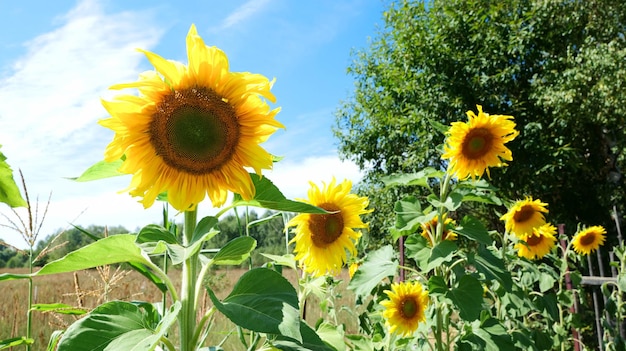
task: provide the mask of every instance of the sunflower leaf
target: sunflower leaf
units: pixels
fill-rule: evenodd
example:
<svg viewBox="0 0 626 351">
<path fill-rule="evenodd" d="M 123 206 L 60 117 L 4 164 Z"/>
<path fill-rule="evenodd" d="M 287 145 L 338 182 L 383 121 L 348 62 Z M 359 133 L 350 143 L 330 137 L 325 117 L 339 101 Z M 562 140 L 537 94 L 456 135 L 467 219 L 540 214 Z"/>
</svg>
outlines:
<svg viewBox="0 0 626 351">
<path fill-rule="evenodd" d="M 218 251 L 212 261 L 213 264 L 222 265 L 238 265 L 245 261 L 249 257 L 251 252 L 256 248 L 257 243 L 254 238 L 247 236 L 241 236 L 243 237 L 238 237 L 230 241 Z"/>
<path fill-rule="evenodd" d="M 326 214 L 328 212 L 318 207 L 306 203 L 290 200 L 288 200 L 276 186 L 266 177 L 261 177 L 256 174 L 252 173 L 250 175 L 256 190 L 254 198 L 250 200 L 245 200 L 238 194 L 234 194 L 233 206 L 249 206 L 281 211 L 301 213 Z"/>
<path fill-rule="evenodd" d="M 11 207 L 26 207 L 27 205 L 20 192 L 14 179 L 12 170 L 6 161 L 6 157 L 0 152 L 0 202 L 5 203 Z"/>
<path fill-rule="evenodd" d="M 388 176 L 382 177 L 382 181 L 387 187 L 396 186 L 410 186 L 415 185 L 430 188 L 429 181 L 432 178 L 439 178 L 445 173 L 435 169 L 431 167 L 428 167 L 416 173 L 404 174 L 396 174 Z"/>
<path fill-rule="evenodd" d="M 255 268 L 243 274 L 238 281 L 229 295 L 222 302 L 218 299 L 213 291 L 208 289 L 209 296 L 216 308 L 238 326 L 257 332 L 281 335 L 302 342 L 302 336 L 300 331 L 301 325 L 299 317 L 297 292 L 288 280 L 273 270 L 266 268 Z"/>
<path fill-rule="evenodd" d="M 393 276 L 397 273 L 398 263 L 394 258 L 394 249 L 389 244 L 377 250 L 369 253 L 368 253 L 363 263 L 350 281 L 348 288 L 354 291 L 358 296 L 367 296 L 384 278 Z"/>
<path fill-rule="evenodd" d="M 111 301 L 97 307 L 87 316 L 71 325 L 64 334 L 58 345 L 59 350 L 85 351 L 90 350 L 121 350 L 142 351 L 153 350 L 174 322 L 180 309 L 180 302 L 173 304 L 161 320 L 150 304 L 137 304 L 121 301 Z"/>
<path fill-rule="evenodd" d="M 34 339 L 30 339 L 23 336 L 21 337 L 15 337 L 7 339 L 1 340 L 0 341 L 0 350 L 16 346 L 23 345 L 30 345 L 34 343 Z"/>
<path fill-rule="evenodd" d="M 513 284 L 511 273 L 506 268 L 503 261 L 486 248 L 480 247 L 476 255 L 472 254 L 468 254 L 468 262 L 474 266 L 478 272 L 484 274 L 487 280 L 497 280 L 504 287 L 507 292 L 511 292 Z"/>
<path fill-rule="evenodd" d="M 435 246 L 431 251 L 426 270 L 429 271 L 436 267 L 440 266 L 444 263 L 451 261 L 457 249 L 457 245 L 452 241 L 448 240 L 444 240 Z"/>
<path fill-rule="evenodd" d="M 493 241 L 489 235 L 488 231 L 481 221 L 471 216 L 465 216 L 458 227 L 451 230 L 458 234 L 486 245 L 490 245 Z"/>
<path fill-rule="evenodd" d="M 151 264 L 148 257 L 135 242 L 136 236 L 131 234 L 117 234 L 101 239 L 78 249 L 57 260 L 48 263 L 41 268 L 35 275 L 44 275 L 71 272 L 106 265 L 117 263 L 130 262 L 144 264 Z"/>
<path fill-rule="evenodd" d="M 457 286 L 447 292 L 446 295 L 455 305 L 459 310 L 460 317 L 467 321 L 472 321 L 478 319 L 482 309 L 483 295 L 483 289 L 479 281 L 471 275 L 464 275 L 459 280 Z"/>
<path fill-rule="evenodd" d="M 123 158 L 112 162 L 100 161 L 91 166 L 86 170 L 78 177 L 67 178 L 78 182 L 84 182 L 91 181 L 113 177 L 119 176 L 126 175 L 125 173 L 119 172 L 119 168 L 123 165 Z"/>
</svg>

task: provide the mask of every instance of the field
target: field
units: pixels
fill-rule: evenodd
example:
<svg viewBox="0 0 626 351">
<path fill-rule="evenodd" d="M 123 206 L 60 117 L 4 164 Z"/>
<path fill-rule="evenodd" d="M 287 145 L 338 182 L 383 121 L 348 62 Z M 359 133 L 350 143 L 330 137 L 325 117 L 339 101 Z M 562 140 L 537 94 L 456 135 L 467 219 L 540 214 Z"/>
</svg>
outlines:
<svg viewBox="0 0 626 351">
<path fill-rule="evenodd" d="M 102 269 L 34 278 L 34 303 L 64 303 L 72 306 L 90 309 L 107 300 L 138 300 L 156 302 L 163 300 L 160 291 L 139 274 L 133 271 L 116 270 L 108 267 Z M 16 336 L 26 335 L 26 312 L 28 304 L 28 286 L 25 280 L 0 282 L 0 340 Z M 80 317 L 69 316 L 52 313 L 33 312 L 32 333 L 35 342 L 32 351 L 45 351 L 50 336 L 54 330 L 63 329 Z M 225 350 L 245 350 L 238 339 L 234 325 L 219 313 L 214 322 L 209 339 L 209 345 L 215 345 L 227 337 L 223 346 Z M 242 269 L 216 270 L 206 282 L 220 298 L 228 294 L 238 277 L 246 271 Z M 341 306 L 354 306 L 354 296 L 344 287 L 348 274 L 344 272 L 343 281 L 338 289 L 341 296 L 336 302 L 336 307 L 339 311 Z M 306 320 L 312 327 L 320 317 L 319 302 L 312 299 L 307 302 Z M 347 325 L 349 332 L 356 326 L 356 317 L 346 312 L 338 312 L 338 319 Z M 285 276 L 293 283 L 296 279 L 294 272 L 290 270 L 285 270 Z M 26 270 L 0 269 L 0 273 L 9 272 L 22 274 Z M 206 308 L 210 307 L 210 301 L 205 293 L 201 303 Z M 179 281 L 179 271 L 171 272 L 173 281 Z M 12 350 L 24 350 L 26 347 L 17 347 Z M 235 333 L 228 337 L 231 332 Z"/>
</svg>

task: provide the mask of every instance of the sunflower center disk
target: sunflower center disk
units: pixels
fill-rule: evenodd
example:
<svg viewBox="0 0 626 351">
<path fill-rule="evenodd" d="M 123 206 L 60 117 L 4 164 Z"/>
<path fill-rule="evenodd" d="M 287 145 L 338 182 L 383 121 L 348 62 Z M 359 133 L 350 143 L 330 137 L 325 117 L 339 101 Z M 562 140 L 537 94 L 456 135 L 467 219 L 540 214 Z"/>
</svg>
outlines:
<svg viewBox="0 0 626 351">
<path fill-rule="evenodd" d="M 150 126 L 150 140 L 156 151 L 169 166 L 177 170 L 199 175 L 205 174 L 219 169 L 229 161 L 235 150 L 239 140 L 239 126 L 235 109 L 213 91 L 205 88 L 193 88 L 174 92 L 164 97 L 157 107 Z"/>
<path fill-rule="evenodd" d="M 533 234 L 533 235 L 528 236 L 526 242 L 529 246 L 535 246 L 541 243 L 542 239 L 542 236 Z"/>
<path fill-rule="evenodd" d="M 595 239 L 595 235 L 592 233 L 588 233 L 586 234 L 580 238 L 580 244 L 583 246 L 587 246 L 591 245 L 594 241 Z"/>
<path fill-rule="evenodd" d="M 400 311 L 403 317 L 407 319 L 413 318 L 417 313 L 418 311 L 418 305 L 414 298 L 406 298 L 401 302 Z"/>
<path fill-rule="evenodd" d="M 513 218 L 515 222 L 520 223 L 524 222 L 528 220 L 532 217 L 535 212 L 535 211 L 532 206 L 527 205 L 523 205 L 519 210 L 515 212 Z"/>
<path fill-rule="evenodd" d="M 493 136 L 490 131 L 484 128 L 478 128 L 470 131 L 466 137 L 463 143 L 462 148 L 462 152 L 465 157 L 469 159 L 479 159 L 490 151 L 492 144 L 493 140 Z"/>
<path fill-rule="evenodd" d="M 314 244 L 318 247 L 325 247 L 333 243 L 343 234 L 344 224 L 343 218 L 340 212 L 329 214 L 312 215 L 309 224 L 311 231 L 311 238 Z M 330 212 L 340 211 L 338 207 L 332 205 L 324 204 L 318 206 Z"/>
</svg>

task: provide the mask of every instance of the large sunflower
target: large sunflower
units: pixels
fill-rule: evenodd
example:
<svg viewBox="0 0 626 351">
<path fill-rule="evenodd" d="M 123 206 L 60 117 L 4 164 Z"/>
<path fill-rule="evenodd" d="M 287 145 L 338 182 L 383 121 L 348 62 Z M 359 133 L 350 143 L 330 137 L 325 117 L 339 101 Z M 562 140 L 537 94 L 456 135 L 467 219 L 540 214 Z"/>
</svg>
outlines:
<svg viewBox="0 0 626 351">
<path fill-rule="evenodd" d="M 208 195 L 214 206 L 219 207 L 225 202 L 228 190 L 237 193 L 245 199 L 253 198 L 255 190 L 246 166 L 261 175 L 261 169 L 271 169 L 272 156 L 259 145 L 283 125 L 274 119 L 279 109 L 271 110 L 265 99 L 275 103 L 275 97 L 270 91 L 273 82 L 261 75 L 244 72 L 230 72 L 227 56 L 216 47 L 207 47 L 192 24 L 186 39 L 188 65 L 164 59 L 156 54 L 142 50 L 156 70 L 140 74 L 138 82 L 114 85 L 111 89 L 137 88 L 139 95 L 118 95 L 111 101 L 103 101 L 104 106 L 112 117 L 99 122 L 116 133 L 105 151 L 105 161 L 115 161 L 125 156 L 120 172 L 134 174 L 128 189 L 131 195 L 141 197 L 145 207 L 150 207 L 160 193 L 167 192 L 168 200 L 175 209 L 183 211 L 193 208 Z"/>
<path fill-rule="evenodd" d="M 448 132 L 448 137 L 444 146 L 443 159 L 450 159 L 449 172 L 456 175 L 458 179 L 480 178 L 485 171 L 489 175 L 489 167 L 499 167 L 507 165 L 504 161 L 512 161 L 512 153 L 504 144 L 514 139 L 520 133 L 514 129 L 516 125 L 512 120 L 513 116 L 499 115 L 490 115 L 482 111 L 482 106 L 477 105 L 478 115 L 471 111 L 467 111 L 468 122 L 453 122 Z"/>
<path fill-rule="evenodd" d="M 522 237 L 520 241 L 515 246 L 518 251 L 518 256 L 534 260 L 535 259 L 540 259 L 552 250 L 556 243 L 556 227 L 551 224 L 547 223 L 536 228 L 533 228 L 533 232 Z"/>
<path fill-rule="evenodd" d="M 422 233 L 420 234 L 427 239 L 428 243 L 432 246 L 432 239 L 430 238 L 435 238 L 436 229 L 438 225 L 438 220 L 439 216 L 437 215 L 429 221 L 421 224 Z M 452 229 L 456 227 L 456 223 L 453 219 L 448 217 L 444 214 L 444 226 L 441 240 L 457 240 L 457 234 L 451 231 Z"/>
<path fill-rule="evenodd" d="M 587 255 L 596 250 L 602 245 L 604 244 L 606 232 L 605 228 L 601 226 L 594 226 L 587 228 L 580 231 L 575 235 L 572 241 L 572 246 L 577 253 Z"/>
<path fill-rule="evenodd" d="M 384 290 L 390 300 L 381 301 L 381 305 L 385 308 L 383 315 L 389 328 L 391 333 L 397 332 L 404 336 L 410 336 L 418 327 L 419 323 L 425 320 L 425 314 L 429 301 L 428 294 L 419 282 L 403 282 L 401 283 L 393 283 L 390 290 Z"/>
<path fill-rule="evenodd" d="M 505 215 L 501 216 L 501 220 L 505 220 L 505 227 L 507 231 L 515 234 L 520 238 L 525 235 L 532 234 L 534 229 L 546 223 L 543 213 L 548 213 L 547 204 L 542 202 L 538 199 L 534 201 L 531 197 L 527 197 L 523 200 L 517 200 Z"/>
<path fill-rule="evenodd" d="M 371 212 L 367 207 L 369 202 L 366 197 L 361 197 L 350 193 L 352 184 L 348 179 L 337 185 L 333 177 L 329 185 L 323 184 L 322 190 L 312 182 L 308 194 L 308 200 L 302 200 L 330 212 L 329 214 L 300 214 L 296 216 L 287 223 L 287 227 L 296 226 L 295 230 L 296 234 L 291 242 L 295 242 L 295 259 L 299 261 L 306 271 L 316 276 L 320 276 L 329 273 L 335 275 L 339 273 L 343 265 L 347 260 L 346 249 L 352 256 L 356 256 L 355 244 L 361 234 L 353 228 L 366 228 L 367 224 L 361 221 L 360 215 Z"/>
</svg>

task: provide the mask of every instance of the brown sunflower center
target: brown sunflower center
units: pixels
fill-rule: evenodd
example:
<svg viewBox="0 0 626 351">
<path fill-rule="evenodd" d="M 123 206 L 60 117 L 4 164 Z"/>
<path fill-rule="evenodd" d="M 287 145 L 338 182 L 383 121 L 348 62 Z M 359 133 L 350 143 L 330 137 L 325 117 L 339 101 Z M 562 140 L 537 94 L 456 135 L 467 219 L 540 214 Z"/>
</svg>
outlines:
<svg viewBox="0 0 626 351">
<path fill-rule="evenodd" d="M 408 296 L 401 301 L 400 308 L 399 310 L 403 318 L 408 319 L 415 317 L 418 312 L 418 308 L 419 308 L 418 304 L 416 300 L 413 296 Z"/>
<path fill-rule="evenodd" d="M 536 235 L 532 234 L 534 235 L 529 235 L 526 240 L 527 245 L 530 246 L 534 246 L 538 245 L 542 242 L 543 238 L 543 236 L 541 235 Z"/>
<path fill-rule="evenodd" d="M 205 174 L 221 168 L 232 156 L 239 141 L 240 129 L 236 113 L 233 107 L 212 90 L 205 88 L 191 88 L 172 92 L 166 96 L 158 103 L 150 125 L 150 140 L 157 154 L 163 158 L 164 162 L 174 169 L 197 175 Z"/>
<path fill-rule="evenodd" d="M 581 246 L 590 246 L 595 240 L 595 234 L 591 232 L 589 232 L 582 236 L 579 241 Z"/>
<path fill-rule="evenodd" d="M 462 144 L 462 152 L 464 156 L 470 159 L 478 159 L 482 157 L 486 154 L 491 150 L 494 137 L 492 133 L 488 129 L 484 128 L 477 128 L 469 131 Z"/>
<path fill-rule="evenodd" d="M 520 223 L 524 222 L 528 220 L 532 217 L 535 212 L 534 208 L 532 206 L 528 205 L 523 205 L 519 210 L 514 213 L 513 218 L 516 223 Z"/>
<path fill-rule="evenodd" d="M 341 210 L 336 206 L 332 204 L 322 204 L 317 206 L 329 212 L 335 212 L 337 213 L 325 214 L 316 214 L 310 216 L 309 225 L 312 240 L 314 245 L 318 247 L 325 247 L 332 243 L 342 235 L 344 227 L 344 222 L 342 214 L 337 211 Z"/>
</svg>

